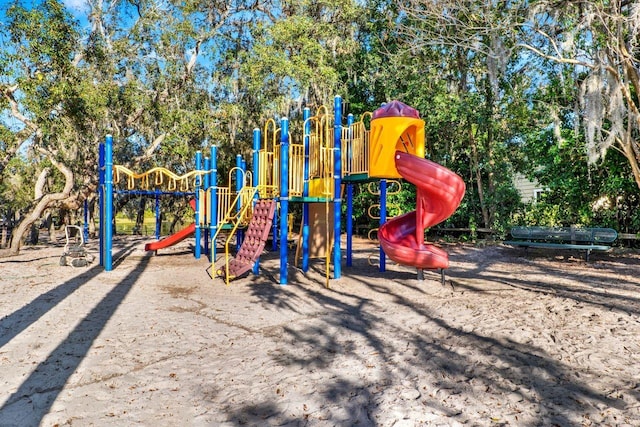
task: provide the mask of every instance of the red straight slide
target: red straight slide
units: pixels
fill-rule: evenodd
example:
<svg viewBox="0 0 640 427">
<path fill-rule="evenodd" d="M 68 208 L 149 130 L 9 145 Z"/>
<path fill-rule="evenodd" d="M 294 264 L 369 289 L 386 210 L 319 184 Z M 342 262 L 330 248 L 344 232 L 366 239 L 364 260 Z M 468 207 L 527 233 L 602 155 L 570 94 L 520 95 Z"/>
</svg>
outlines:
<svg viewBox="0 0 640 427">
<path fill-rule="evenodd" d="M 166 237 L 157 241 L 145 244 L 145 251 L 155 251 L 172 246 L 191 236 L 195 231 L 195 223 L 194 223 L 179 231 L 172 235 Z M 191 207 L 195 212 L 195 199 L 191 199 L 189 202 Z"/>
<path fill-rule="evenodd" d="M 396 150 L 395 157 L 396 168 L 402 177 L 417 187 L 416 211 L 411 212 L 389 220 L 380 227 L 378 235 L 381 246 L 388 257 L 398 263 L 404 265 L 413 266 L 420 269 L 443 269 L 449 267 L 448 254 L 440 248 L 424 242 L 424 230 L 444 221 L 452 215 L 460 204 L 465 192 L 465 183 L 457 174 L 442 166 L 429 160 Z"/>
<path fill-rule="evenodd" d="M 172 246 L 191 236 L 195 231 L 195 224 L 192 224 L 187 227 L 181 230 L 174 234 L 157 241 L 145 244 L 145 251 L 155 251 Z"/>
</svg>

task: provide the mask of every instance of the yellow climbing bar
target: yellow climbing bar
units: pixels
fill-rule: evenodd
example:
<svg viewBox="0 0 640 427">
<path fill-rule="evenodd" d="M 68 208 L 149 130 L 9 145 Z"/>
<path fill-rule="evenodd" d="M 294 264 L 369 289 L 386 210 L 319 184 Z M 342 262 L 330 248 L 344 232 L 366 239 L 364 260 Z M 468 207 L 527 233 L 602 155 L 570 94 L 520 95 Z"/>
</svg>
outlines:
<svg viewBox="0 0 640 427">
<path fill-rule="evenodd" d="M 183 175 L 179 175 L 165 168 L 159 167 L 155 167 L 147 171 L 140 173 L 135 172 L 122 165 L 113 165 L 113 174 L 114 184 L 118 185 L 123 178 L 126 177 L 128 190 L 140 189 L 147 190 L 152 188 L 165 187 L 170 191 L 189 191 L 195 187 L 195 183 L 196 177 L 201 177 L 211 172 L 207 170 L 193 170 Z"/>
</svg>

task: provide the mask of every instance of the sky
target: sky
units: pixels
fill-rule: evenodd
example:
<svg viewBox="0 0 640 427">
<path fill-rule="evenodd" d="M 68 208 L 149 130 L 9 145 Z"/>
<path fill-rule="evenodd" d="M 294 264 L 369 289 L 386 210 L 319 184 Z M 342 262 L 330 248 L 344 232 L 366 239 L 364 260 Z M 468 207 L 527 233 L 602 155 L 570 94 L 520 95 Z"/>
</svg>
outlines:
<svg viewBox="0 0 640 427">
<path fill-rule="evenodd" d="M 79 21 L 80 25 L 84 27 L 88 25 L 87 16 L 88 6 L 85 0 L 63 0 L 62 2 L 73 17 Z"/>
<path fill-rule="evenodd" d="M 87 5 L 86 0 L 62 0 L 62 2 L 69 11 L 74 17 L 79 18 L 86 15 Z M 7 9 L 13 2 L 13 0 L 0 0 L 0 22 L 4 20 L 5 16 L 4 16 Z M 22 4 L 27 7 L 34 3 L 34 0 L 21 0 Z"/>
<path fill-rule="evenodd" d="M 63 2 L 66 7 L 75 14 L 78 12 L 82 12 L 86 7 L 86 1 L 84 0 L 64 0 Z"/>
</svg>

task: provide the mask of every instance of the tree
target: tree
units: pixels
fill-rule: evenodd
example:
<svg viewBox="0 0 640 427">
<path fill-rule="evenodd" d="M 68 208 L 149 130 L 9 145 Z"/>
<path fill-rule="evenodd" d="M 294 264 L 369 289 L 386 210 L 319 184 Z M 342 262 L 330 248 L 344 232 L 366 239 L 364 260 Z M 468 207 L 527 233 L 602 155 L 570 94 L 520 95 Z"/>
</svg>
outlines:
<svg viewBox="0 0 640 427">
<path fill-rule="evenodd" d="M 272 20 L 263 22 L 258 25 L 255 32 L 256 40 L 252 50 L 245 55 L 241 72 L 242 79 L 246 82 L 248 89 L 264 105 L 268 105 L 271 115 L 266 118 L 294 113 L 300 115 L 304 106 L 314 109 L 322 105 L 331 105 L 334 95 L 345 92 L 343 84 L 339 79 L 338 68 L 343 60 L 355 52 L 357 45 L 353 39 L 355 29 L 353 24 L 359 9 L 354 1 L 323 0 L 283 1 L 281 10 Z"/>
<path fill-rule="evenodd" d="M 0 128 L 0 180 L 6 180 L 5 167 L 16 157 L 28 152 L 39 173 L 47 174 L 51 179 L 39 179 L 44 187 L 38 188 L 24 218 L 15 230 L 10 255 L 18 252 L 23 233 L 48 209 L 77 209 L 85 199 L 95 197 L 97 186 L 97 146 L 107 132 L 114 135 L 116 160 L 132 168 L 145 168 L 159 164 L 180 173 L 190 169 L 194 151 L 203 147 L 207 137 L 216 138 L 230 133 L 221 130 L 228 117 L 215 107 L 226 95 L 219 89 L 227 84 L 214 68 L 224 62 L 229 43 L 251 17 L 269 10 L 262 1 L 232 1 L 134 2 L 123 0 L 88 0 L 90 27 L 82 29 L 58 0 L 30 1 L 28 9 L 17 0 L 7 10 L 7 25 L 2 28 L 6 48 L 0 54 L 0 66 L 4 77 L 0 87 L 2 111 L 21 125 L 10 127 L 3 123 Z M 229 128 L 234 137 L 237 129 Z M 52 169 L 44 167 L 44 160 Z"/>
<path fill-rule="evenodd" d="M 528 22 L 523 26 L 522 39 L 519 45 L 544 59 L 572 69 L 579 78 L 579 105 L 576 112 L 583 119 L 589 163 L 595 163 L 604 157 L 609 147 L 619 150 L 629 163 L 636 184 L 640 187 L 640 144 L 638 140 L 640 132 L 640 117 L 638 91 L 640 84 L 640 69 L 636 63 L 640 54 L 640 5 L 635 1 L 626 0 L 587 2 L 558 2 L 544 1 L 536 2 L 531 9 Z"/>
<path fill-rule="evenodd" d="M 574 114 L 583 120 L 588 161 L 594 163 L 603 158 L 609 147 L 619 150 L 628 161 L 636 183 L 640 188 L 640 147 L 638 141 L 640 122 L 638 87 L 640 83 L 640 68 L 636 65 L 640 50 L 640 8 L 637 2 L 628 0 L 579 2 L 542 0 L 533 2 L 526 0 L 502 3 L 487 3 L 482 6 L 476 2 L 467 2 L 412 0 L 402 8 L 403 12 L 418 21 L 433 20 L 441 37 L 435 38 L 410 26 L 404 28 L 414 37 L 417 45 L 431 45 L 444 41 L 443 46 L 466 46 L 476 52 L 485 52 L 489 71 L 495 69 L 494 77 L 500 78 L 501 64 L 515 63 L 523 65 L 522 72 L 531 76 L 532 89 L 558 74 L 563 75 L 563 69 L 570 69 L 579 83 L 578 104 Z M 486 38 L 491 43 L 478 43 L 478 38 Z"/>
<path fill-rule="evenodd" d="M 420 77 L 413 78 L 414 93 L 419 93 L 418 80 L 427 95 L 419 96 L 419 109 L 424 112 L 427 123 L 427 143 L 433 159 L 451 167 L 470 181 L 461 211 L 472 228 L 477 224 L 488 228 L 503 227 L 508 220 L 508 211 L 515 201 L 515 194 L 511 181 L 512 159 L 517 160 L 518 154 L 514 144 L 509 144 L 524 130 L 533 124 L 528 115 L 525 90 L 529 88 L 527 77 L 521 73 L 522 66 L 510 53 L 515 41 L 501 30 L 501 24 L 510 23 L 522 12 L 510 8 L 507 3 L 490 4 L 479 2 L 435 2 L 415 0 L 408 2 L 397 2 L 400 12 L 397 18 L 403 62 L 411 63 Z"/>
<path fill-rule="evenodd" d="M 51 192 L 45 192 L 46 177 L 52 172 L 48 167 L 41 168 L 35 183 L 35 196 L 28 212 L 15 230 L 10 253 L 18 253 L 22 237 L 35 221 L 52 205 L 71 201 L 74 184 L 74 173 L 67 163 L 84 160 L 77 150 L 78 146 L 64 144 L 79 130 L 76 126 L 77 109 L 82 107 L 81 97 L 75 89 L 75 81 L 81 78 L 74 66 L 78 58 L 73 54 L 78 42 L 78 34 L 63 7 L 56 1 L 48 0 L 37 10 L 28 11 L 16 4 L 8 9 L 7 15 L 8 19 L 8 47 L 0 59 L 0 66 L 7 79 L 0 88 L 3 98 L 1 107 L 22 125 L 10 129 L 5 123 L 2 133 L 5 142 L 0 162 L 0 177 L 5 178 L 6 167 L 27 143 L 31 151 L 31 158 L 37 161 L 45 160 L 56 169 L 62 179 L 62 184 Z"/>
</svg>

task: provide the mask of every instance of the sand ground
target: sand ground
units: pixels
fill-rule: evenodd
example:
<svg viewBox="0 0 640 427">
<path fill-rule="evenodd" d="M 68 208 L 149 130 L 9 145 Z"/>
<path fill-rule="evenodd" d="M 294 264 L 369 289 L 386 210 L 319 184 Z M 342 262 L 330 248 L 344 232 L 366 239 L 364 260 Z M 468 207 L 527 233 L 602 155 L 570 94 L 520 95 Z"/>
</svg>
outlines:
<svg viewBox="0 0 640 427">
<path fill-rule="evenodd" d="M 594 254 L 588 264 L 579 252 L 530 252 L 503 246 L 446 245 L 452 260 L 444 287 L 437 272 L 426 272 L 424 281 L 418 281 L 414 270 L 391 264 L 383 274 L 369 264 L 376 248 L 366 243 L 356 245 L 354 267 L 342 266 L 343 277 L 325 286 L 323 263 L 316 261 L 307 275 L 290 266 L 288 286 L 279 286 L 277 254 L 265 254 L 260 276 L 248 276 L 227 286 L 219 279 L 211 280 L 207 258 L 193 259 L 188 242 L 152 257 L 143 250 L 145 239 L 128 237 L 115 241 L 115 270 L 106 273 L 96 262 L 85 268 L 59 267 L 62 245 L 26 247 L 19 256 L 0 261 L 0 426 L 235 426 L 239 425 L 342 426 L 543 426 L 640 425 L 640 254 L 621 250 Z"/>
</svg>

